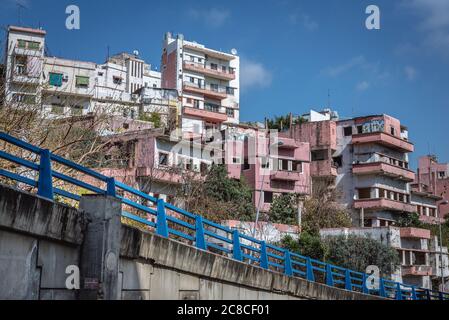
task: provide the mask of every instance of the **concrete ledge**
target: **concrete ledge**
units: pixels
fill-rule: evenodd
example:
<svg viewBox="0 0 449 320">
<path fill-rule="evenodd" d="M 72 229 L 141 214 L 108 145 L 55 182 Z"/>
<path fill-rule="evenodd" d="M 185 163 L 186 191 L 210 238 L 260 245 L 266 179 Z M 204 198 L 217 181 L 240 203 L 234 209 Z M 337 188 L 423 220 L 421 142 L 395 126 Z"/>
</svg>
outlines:
<svg viewBox="0 0 449 320">
<path fill-rule="evenodd" d="M 83 240 L 83 231 L 86 225 L 83 214 L 74 208 L 53 202 L 39 197 L 34 194 L 28 193 L 0 184 L 0 228 L 13 230 L 39 237 L 70 243 L 76 245 L 80 245 Z"/>
<path fill-rule="evenodd" d="M 259 290 L 278 293 L 287 299 L 291 296 L 303 299 L 338 300 L 353 300 L 382 299 L 377 297 L 332 287 L 298 278 L 289 277 L 282 274 L 270 271 L 243 263 L 190 246 L 177 241 L 161 237 L 152 233 L 142 231 L 122 224 L 121 233 L 121 249 L 120 253 L 123 258 L 144 261 L 149 264 L 190 274 L 203 278 L 234 285 L 238 285 Z"/>
</svg>

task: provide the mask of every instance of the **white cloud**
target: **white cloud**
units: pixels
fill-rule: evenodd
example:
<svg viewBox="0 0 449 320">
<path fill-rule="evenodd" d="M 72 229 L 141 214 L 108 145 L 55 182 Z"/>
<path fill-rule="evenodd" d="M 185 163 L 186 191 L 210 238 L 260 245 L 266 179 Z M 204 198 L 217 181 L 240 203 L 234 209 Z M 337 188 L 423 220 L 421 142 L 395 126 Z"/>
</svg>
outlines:
<svg viewBox="0 0 449 320">
<path fill-rule="evenodd" d="M 405 68 L 404 66 L 404 73 L 407 79 L 407 80 L 411 81 L 415 80 L 417 75 L 417 71 L 414 67 L 410 66 L 406 66 Z"/>
<path fill-rule="evenodd" d="M 356 90 L 359 91 L 363 91 L 367 90 L 370 86 L 370 83 L 366 81 L 363 81 L 359 82 L 356 86 Z"/>
<path fill-rule="evenodd" d="M 445 0 L 411 0 L 403 2 L 403 6 L 410 8 L 415 14 L 421 18 L 421 22 L 419 24 L 419 29 L 423 32 L 425 39 L 422 44 L 426 47 L 443 54 L 449 57 L 449 1 Z"/>
<path fill-rule="evenodd" d="M 261 63 L 247 59 L 241 58 L 240 65 L 240 84 L 243 91 L 253 88 L 262 88 L 270 86 L 272 81 L 272 75 L 270 71 Z"/>
<path fill-rule="evenodd" d="M 324 69 L 321 73 L 328 76 L 332 77 L 336 77 L 354 68 L 355 67 L 363 65 L 366 62 L 364 57 L 362 56 L 357 56 L 348 61 L 348 62 L 335 66 Z"/>
<path fill-rule="evenodd" d="M 310 15 L 304 14 L 293 13 L 288 16 L 288 20 L 290 24 L 295 25 L 301 24 L 304 28 L 310 31 L 312 31 L 316 30 L 319 26 L 319 24 L 309 16 Z"/>
<path fill-rule="evenodd" d="M 212 8 L 206 9 L 195 9 L 191 8 L 193 9 L 188 10 L 188 16 L 195 20 L 201 20 L 207 25 L 213 27 L 218 27 L 222 26 L 231 15 L 230 11 L 225 9 Z"/>
</svg>

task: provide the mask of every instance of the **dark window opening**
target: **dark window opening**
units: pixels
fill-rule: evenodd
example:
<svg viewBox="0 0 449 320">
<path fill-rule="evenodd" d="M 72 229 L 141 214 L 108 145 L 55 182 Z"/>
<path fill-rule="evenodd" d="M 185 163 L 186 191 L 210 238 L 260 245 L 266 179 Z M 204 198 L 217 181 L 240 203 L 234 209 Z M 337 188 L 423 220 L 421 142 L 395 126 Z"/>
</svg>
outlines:
<svg viewBox="0 0 449 320">
<path fill-rule="evenodd" d="M 352 127 L 350 126 L 346 127 L 344 127 L 344 136 L 351 136 L 352 134 Z"/>
<path fill-rule="evenodd" d="M 264 191 L 263 193 L 264 197 L 264 203 L 270 203 L 270 205 L 273 201 L 273 192 Z"/>
</svg>

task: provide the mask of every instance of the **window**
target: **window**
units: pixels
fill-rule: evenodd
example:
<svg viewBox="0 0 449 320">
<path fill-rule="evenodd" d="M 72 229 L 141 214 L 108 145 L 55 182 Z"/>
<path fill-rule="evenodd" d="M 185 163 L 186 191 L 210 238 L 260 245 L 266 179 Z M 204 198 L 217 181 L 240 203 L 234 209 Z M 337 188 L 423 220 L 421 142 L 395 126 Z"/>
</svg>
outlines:
<svg viewBox="0 0 449 320">
<path fill-rule="evenodd" d="M 438 172 L 438 178 L 440 179 L 444 179 L 446 175 L 447 174 L 443 171 L 439 171 L 441 172 Z"/>
<path fill-rule="evenodd" d="M 357 125 L 357 132 L 358 134 L 362 134 L 363 132 L 363 125 L 359 125 L 358 127 Z"/>
<path fill-rule="evenodd" d="M 208 168 L 208 164 L 204 162 L 201 162 L 200 165 L 200 171 L 202 175 L 203 175 L 207 174 Z"/>
<path fill-rule="evenodd" d="M 395 135 L 395 128 L 391 126 L 390 129 L 390 131 L 391 135 Z"/>
<path fill-rule="evenodd" d="M 333 160 L 334 165 L 338 168 L 342 167 L 342 156 L 337 156 L 339 157 L 334 157 Z"/>
<path fill-rule="evenodd" d="M 194 62 L 195 59 L 194 56 L 190 56 L 190 61 Z"/>
<path fill-rule="evenodd" d="M 212 70 L 217 70 L 218 69 L 218 65 L 214 63 L 211 63 L 210 66 Z"/>
<path fill-rule="evenodd" d="M 228 117 L 233 118 L 234 118 L 235 114 L 234 116 L 234 109 L 230 108 L 226 108 L 226 113 Z"/>
<path fill-rule="evenodd" d="M 210 84 L 210 88 L 213 92 L 214 91 L 218 92 L 218 84 Z"/>
<path fill-rule="evenodd" d="M 221 106 L 213 104 L 209 103 L 205 103 L 204 108 L 206 108 L 204 109 L 208 111 L 217 112 L 218 114 L 220 107 Z"/>
<path fill-rule="evenodd" d="M 350 126 L 346 127 L 344 127 L 344 136 L 351 136 L 352 134 L 352 127 Z"/>
<path fill-rule="evenodd" d="M 273 192 L 265 191 L 263 193 L 264 199 L 264 203 L 270 203 L 270 205 L 273 201 Z"/>
<path fill-rule="evenodd" d="M 19 39 L 18 42 L 18 47 L 21 48 L 26 48 L 26 41 L 21 39 Z"/>
<path fill-rule="evenodd" d="M 234 88 L 232 87 L 226 87 L 226 93 L 229 95 L 234 95 Z"/>
<path fill-rule="evenodd" d="M 243 166 L 243 170 L 248 170 L 250 169 L 250 165 L 247 157 L 245 157 L 244 160 Z"/>
<path fill-rule="evenodd" d="M 78 116 L 82 115 L 83 111 L 83 107 L 81 106 L 72 106 L 71 109 L 71 115 L 74 116 Z"/>
<path fill-rule="evenodd" d="M 62 86 L 62 79 L 63 75 L 59 73 L 49 73 L 49 83 L 50 85 L 59 87 Z"/>
<path fill-rule="evenodd" d="M 79 87 L 84 88 L 88 88 L 89 84 L 89 77 L 83 76 L 76 76 L 76 86 Z"/>
<path fill-rule="evenodd" d="M 267 157 L 261 157 L 261 168 L 264 169 L 269 169 L 270 163 L 269 158 Z"/>
<path fill-rule="evenodd" d="M 303 172 L 303 162 L 299 161 L 293 161 L 292 170 L 293 171 L 295 171 L 301 173 Z"/>
<path fill-rule="evenodd" d="M 357 198 L 362 199 L 370 199 L 371 197 L 371 189 L 369 188 L 360 188 L 362 189 L 358 189 L 358 193 L 359 197 Z"/>
<path fill-rule="evenodd" d="M 51 113 L 56 114 L 63 114 L 64 112 L 64 107 L 59 104 L 52 104 L 51 107 Z"/>
<path fill-rule="evenodd" d="M 226 73 L 227 71 L 227 67 L 226 66 L 222 66 L 222 72 Z"/>
<path fill-rule="evenodd" d="M 193 77 L 189 77 L 190 84 L 191 83 L 195 83 L 195 78 Z"/>
<path fill-rule="evenodd" d="M 119 85 L 123 84 L 122 83 L 122 78 L 117 76 L 113 76 L 113 83 Z"/>
<path fill-rule="evenodd" d="M 322 150 L 318 150 L 314 151 L 311 152 L 312 160 L 313 161 L 318 161 L 327 160 L 328 158 L 327 148 Z"/>
<path fill-rule="evenodd" d="M 19 55 L 15 57 L 15 73 L 18 75 L 26 75 L 27 73 L 27 57 L 23 55 Z"/>
<path fill-rule="evenodd" d="M 191 104 L 192 104 L 192 98 L 186 98 L 186 103 Z"/>
<path fill-rule="evenodd" d="M 30 41 L 29 43 L 28 41 L 28 49 L 33 50 L 39 50 L 40 46 L 40 43 L 38 42 L 34 42 Z"/>
<path fill-rule="evenodd" d="M 167 166 L 168 164 L 168 154 L 166 153 L 161 153 L 160 151 L 159 156 L 159 165 L 162 165 Z"/>
</svg>

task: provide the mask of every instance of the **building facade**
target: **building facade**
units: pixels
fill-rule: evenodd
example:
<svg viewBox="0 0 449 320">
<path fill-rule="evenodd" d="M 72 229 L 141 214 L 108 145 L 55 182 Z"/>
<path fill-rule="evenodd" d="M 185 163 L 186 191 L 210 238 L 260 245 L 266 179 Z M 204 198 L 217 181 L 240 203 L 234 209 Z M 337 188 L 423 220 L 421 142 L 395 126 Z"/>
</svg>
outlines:
<svg viewBox="0 0 449 320">
<path fill-rule="evenodd" d="M 161 84 L 163 88 L 177 89 L 182 102 L 182 130 L 196 137 L 204 136 L 206 131 L 220 130 L 223 123 L 239 123 L 239 97 L 240 93 L 239 76 L 239 59 L 234 48 L 231 54 L 211 49 L 197 43 L 185 40 L 183 35 L 179 34 L 175 37 L 170 33 L 166 33 L 163 43 L 163 49 L 161 63 Z"/>
<path fill-rule="evenodd" d="M 161 89 L 161 73 L 151 69 L 151 66 L 139 57 L 138 52 L 132 54 L 122 53 L 109 57 L 104 64 L 45 56 L 45 40 L 46 34 L 45 30 L 10 26 L 8 32 L 6 49 L 5 100 L 10 103 L 25 106 L 37 106 L 50 117 L 62 117 L 86 115 L 94 113 L 105 112 L 110 115 L 116 115 L 131 119 L 148 119 L 151 112 L 160 114 L 163 124 L 167 124 L 171 118 L 174 123 L 179 123 L 180 109 L 176 90 Z"/>
</svg>

